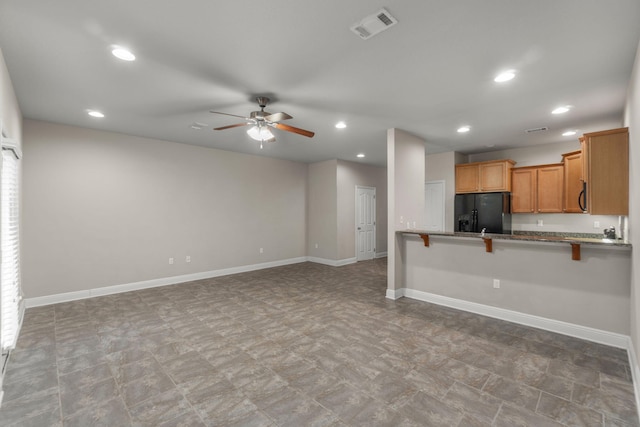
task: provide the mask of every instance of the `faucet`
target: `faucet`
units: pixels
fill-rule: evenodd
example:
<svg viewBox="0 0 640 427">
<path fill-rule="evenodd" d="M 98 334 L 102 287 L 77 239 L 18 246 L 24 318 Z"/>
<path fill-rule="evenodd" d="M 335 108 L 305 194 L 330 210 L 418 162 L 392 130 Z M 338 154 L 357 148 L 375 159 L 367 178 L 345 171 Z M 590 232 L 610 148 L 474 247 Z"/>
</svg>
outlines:
<svg viewBox="0 0 640 427">
<path fill-rule="evenodd" d="M 604 237 L 607 239 L 616 239 L 616 231 L 614 226 L 609 227 L 611 228 L 605 229 L 604 230 Z"/>
<path fill-rule="evenodd" d="M 483 237 L 485 236 L 486 228 L 483 228 L 481 231 L 481 236 Z"/>
</svg>

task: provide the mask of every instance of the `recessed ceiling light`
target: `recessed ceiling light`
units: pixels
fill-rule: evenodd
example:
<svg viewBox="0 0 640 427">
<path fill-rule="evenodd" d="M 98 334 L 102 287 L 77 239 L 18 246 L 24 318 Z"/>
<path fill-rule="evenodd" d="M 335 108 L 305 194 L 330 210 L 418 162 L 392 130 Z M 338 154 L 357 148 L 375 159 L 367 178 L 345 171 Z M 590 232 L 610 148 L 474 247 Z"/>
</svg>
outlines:
<svg viewBox="0 0 640 427">
<path fill-rule="evenodd" d="M 515 77 L 515 71 L 513 70 L 507 70 L 497 75 L 494 79 L 494 81 L 500 83 L 505 82 L 511 80 Z"/>
<path fill-rule="evenodd" d="M 577 131 L 573 130 L 569 130 L 571 131 L 567 131 L 562 134 L 562 136 L 571 136 L 576 135 Z"/>
<path fill-rule="evenodd" d="M 341 121 L 337 123 L 336 123 L 335 127 L 339 129 L 343 129 L 347 127 L 346 123 L 342 121 Z"/>
<path fill-rule="evenodd" d="M 571 107 L 569 106 L 562 106 L 555 108 L 552 112 L 552 114 L 561 114 L 565 113 L 569 111 Z"/>
<path fill-rule="evenodd" d="M 360 158 L 364 158 L 365 156 L 365 154 L 361 153 L 357 154 L 357 157 Z"/>
<path fill-rule="evenodd" d="M 133 61 L 135 60 L 135 56 L 133 53 L 126 49 L 121 47 L 114 47 L 112 50 L 112 54 L 116 57 L 122 60 L 127 61 Z"/>
<path fill-rule="evenodd" d="M 86 113 L 91 116 L 95 118 L 104 118 L 105 116 L 102 112 L 94 110 L 90 110 Z"/>
<path fill-rule="evenodd" d="M 458 134 L 459 133 L 465 133 L 470 131 L 470 126 L 463 126 L 457 129 Z"/>
</svg>

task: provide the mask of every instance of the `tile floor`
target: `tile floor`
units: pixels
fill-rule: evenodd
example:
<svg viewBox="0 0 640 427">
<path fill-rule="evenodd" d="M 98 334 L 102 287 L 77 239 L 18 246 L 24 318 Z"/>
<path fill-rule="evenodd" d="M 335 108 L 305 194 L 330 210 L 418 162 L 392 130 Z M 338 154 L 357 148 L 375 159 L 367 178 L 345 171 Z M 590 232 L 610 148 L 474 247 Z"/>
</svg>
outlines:
<svg viewBox="0 0 640 427">
<path fill-rule="evenodd" d="M 18 346 L 9 363 L 0 418 L 1 426 L 507 426 L 639 426 L 626 351 L 412 300 L 385 300 L 386 259 L 336 268 L 307 263 L 55 305 L 27 310 Z"/>
</svg>

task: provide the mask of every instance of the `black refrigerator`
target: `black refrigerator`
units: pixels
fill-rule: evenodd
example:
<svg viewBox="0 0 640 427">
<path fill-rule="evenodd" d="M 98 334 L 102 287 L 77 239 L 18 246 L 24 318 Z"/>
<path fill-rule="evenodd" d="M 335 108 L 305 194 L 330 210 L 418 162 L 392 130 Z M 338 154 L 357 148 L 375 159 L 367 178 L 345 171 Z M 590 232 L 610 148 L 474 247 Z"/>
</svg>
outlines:
<svg viewBox="0 0 640 427">
<path fill-rule="evenodd" d="M 472 232 L 479 233 L 484 229 L 486 233 L 507 234 L 511 234 L 512 230 L 511 220 L 510 197 L 510 192 L 500 192 L 496 193 L 455 194 L 455 223 L 456 231 L 461 232 Z"/>
</svg>

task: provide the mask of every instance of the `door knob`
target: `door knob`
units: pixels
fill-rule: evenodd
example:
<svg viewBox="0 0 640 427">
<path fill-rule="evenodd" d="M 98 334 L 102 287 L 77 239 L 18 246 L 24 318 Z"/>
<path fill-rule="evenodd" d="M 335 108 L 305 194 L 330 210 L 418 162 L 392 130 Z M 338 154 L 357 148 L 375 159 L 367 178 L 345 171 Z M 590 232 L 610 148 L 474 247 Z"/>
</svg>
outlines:
<svg viewBox="0 0 640 427">
<path fill-rule="evenodd" d="M 361 227 L 356 228 L 359 230 L 361 230 Z"/>
</svg>

